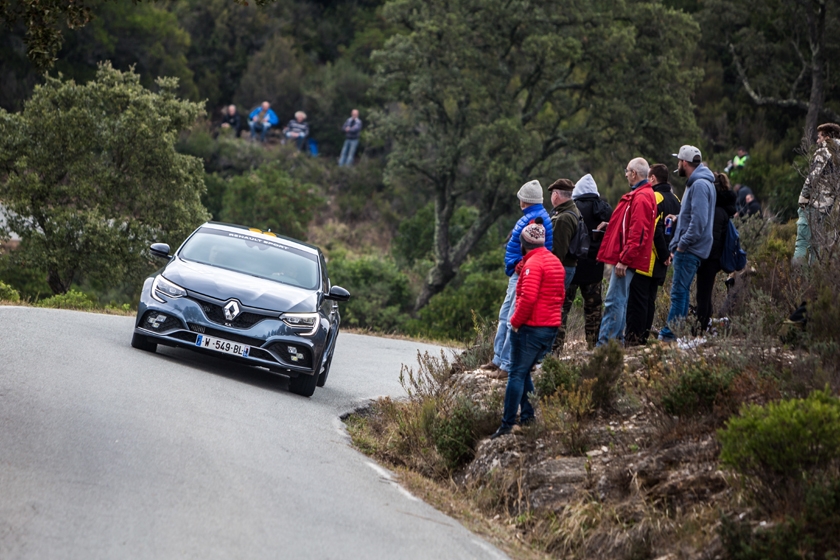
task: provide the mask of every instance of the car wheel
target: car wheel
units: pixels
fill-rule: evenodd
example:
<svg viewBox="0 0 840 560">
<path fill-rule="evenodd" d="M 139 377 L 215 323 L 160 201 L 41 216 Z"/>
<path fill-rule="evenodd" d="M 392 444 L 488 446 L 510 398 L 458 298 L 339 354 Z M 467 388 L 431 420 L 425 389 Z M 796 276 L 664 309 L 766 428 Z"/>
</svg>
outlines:
<svg viewBox="0 0 840 560">
<path fill-rule="evenodd" d="M 134 333 L 132 337 L 131 344 L 133 348 L 142 350 L 150 352 L 156 352 L 157 344 L 150 342 L 146 336 Z"/>
<path fill-rule="evenodd" d="M 326 362 L 326 363 L 322 371 L 318 377 L 317 383 L 317 387 L 323 387 L 325 384 L 330 370 L 332 358 L 332 353 Z"/>
<path fill-rule="evenodd" d="M 301 374 L 297 377 L 290 380 L 290 390 L 291 392 L 302 396 L 309 397 L 314 393 L 319 376 L 314 374 L 312 375 Z"/>
</svg>

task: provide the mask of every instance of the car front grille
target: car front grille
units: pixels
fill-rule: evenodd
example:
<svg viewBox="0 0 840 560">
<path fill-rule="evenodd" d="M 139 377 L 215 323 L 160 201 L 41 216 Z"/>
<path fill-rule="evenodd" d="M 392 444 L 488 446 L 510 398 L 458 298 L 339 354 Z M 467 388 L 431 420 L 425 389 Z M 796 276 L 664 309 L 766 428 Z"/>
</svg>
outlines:
<svg viewBox="0 0 840 560">
<path fill-rule="evenodd" d="M 225 318 L 223 306 L 210 302 L 192 297 L 191 299 L 200 305 L 208 319 L 212 322 L 241 329 L 246 329 L 251 327 L 263 320 L 269 318 L 277 318 L 278 314 L 265 315 L 256 313 L 244 312 L 239 315 L 233 320 L 229 321 Z"/>
</svg>

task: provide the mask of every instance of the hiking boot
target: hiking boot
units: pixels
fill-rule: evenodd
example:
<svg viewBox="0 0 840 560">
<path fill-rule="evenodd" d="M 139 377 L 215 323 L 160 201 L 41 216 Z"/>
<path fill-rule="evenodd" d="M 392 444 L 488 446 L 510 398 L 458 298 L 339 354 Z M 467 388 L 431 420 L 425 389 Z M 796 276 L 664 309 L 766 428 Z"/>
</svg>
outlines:
<svg viewBox="0 0 840 560">
<path fill-rule="evenodd" d="M 498 368 L 496 370 L 487 374 L 488 378 L 503 380 L 508 378 L 508 371 Z"/>
<path fill-rule="evenodd" d="M 513 430 L 511 427 L 500 426 L 490 437 L 491 440 L 499 437 L 505 435 L 511 434 Z"/>
<path fill-rule="evenodd" d="M 492 362 L 490 362 L 479 366 L 479 369 L 486 371 L 494 371 L 499 370 L 499 366 Z"/>
</svg>

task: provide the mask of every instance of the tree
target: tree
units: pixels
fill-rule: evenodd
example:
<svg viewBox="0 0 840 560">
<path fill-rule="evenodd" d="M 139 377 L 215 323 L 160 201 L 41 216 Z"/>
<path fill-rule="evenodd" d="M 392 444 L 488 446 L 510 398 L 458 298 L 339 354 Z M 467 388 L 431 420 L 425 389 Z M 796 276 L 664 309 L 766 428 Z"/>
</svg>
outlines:
<svg viewBox="0 0 840 560">
<path fill-rule="evenodd" d="M 77 29 L 86 26 L 94 16 L 91 5 L 96 4 L 95 0 L 0 0 L 0 20 L 10 28 L 21 22 L 26 26 L 26 40 L 28 56 L 32 63 L 41 70 L 47 70 L 52 67 L 63 42 L 62 27 Z M 262 6 L 273 2 L 276 0 L 254 0 L 255 5 Z M 248 5 L 248 0 L 233 0 L 237 4 Z M 144 0 L 131 0 L 136 4 Z"/>
<path fill-rule="evenodd" d="M 308 224 L 312 220 L 316 207 L 324 202 L 314 185 L 301 182 L 291 177 L 279 162 L 272 162 L 264 165 L 254 171 L 233 177 L 227 181 L 223 199 L 222 220 L 254 227 L 299 239 L 305 239 Z"/>
<path fill-rule="evenodd" d="M 50 288 L 56 293 L 65 293 L 80 276 L 104 286 L 116 286 L 149 268 L 148 244 L 155 241 L 178 243 L 208 216 L 199 199 L 204 189 L 202 160 L 176 153 L 174 146 L 178 132 L 191 126 L 203 111 L 201 105 L 176 98 L 177 79 L 162 78 L 157 81 L 160 92 L 154 93 L 142 87 L 137 73 L 116 71 L 107 63 L 101 65 L 95 79 L 81 86 L 72 81 L 48 77 L 44 86 L 38 86 L 22 112 L 14 115 L 0 109 L 0 195 L 8 229 L 17 233 L 23 241 L 14 256 L 43 265 Z"/>
<path fill-rule="evenodd" d="M 816 128 L 824 117 L 839 122 L 840 115 L 826 105 L 826 98 L 831 99 L 839 83 L 829 75 L 829 61 L 840 55 L 840 42 L 836 39 L 840 28 L 837 0 L 708 0 L 704 17 L 714 25 L 729 50 L 738 78 L 755 105 L 779 107 L 805 114 L 805 136 L 811 143 L 816 137 Z"/>
<path fill-rule="evenodd" d="M 431 192 L 435 210 L 434 262 L 414 307 L 420 309 L 452 280 L 472 249 L 495 221 L 516 206 L 515 190 L 527 180 L 579 163 L 595 151 L 611 152 L 622 158 L 631 154 L 659 155 L 672 152 L 678 144 L 697 135 L 689 96 L 698 77 L 685 62 L 695 47 L 699 29 L 690 17 L 654 2 L 601 0 L 568 3 L 561 8 L 549 0 L 393 0 L 382 10 L 388 20 L 405 28 L 372 56 L 377 65 L 376 94 L 395 102 L 375 116 L 374 134 L 391 139 L 393 146 L 386 169 L 387 182 L 406 182 Z M 476 206 L 478 214 L 464 235 L 454 243 L 451 228 L 456 209 L 465 204 Z"/>
</svg>

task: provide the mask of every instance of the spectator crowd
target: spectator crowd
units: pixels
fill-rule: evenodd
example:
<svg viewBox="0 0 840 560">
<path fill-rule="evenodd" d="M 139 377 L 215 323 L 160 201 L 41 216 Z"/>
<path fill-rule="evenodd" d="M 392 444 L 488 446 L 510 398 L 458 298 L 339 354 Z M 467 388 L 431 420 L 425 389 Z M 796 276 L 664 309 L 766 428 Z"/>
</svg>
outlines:
<svg viewBox="0 0 840 560">
<path fill-rule="evenodd" d="M 280 120 L 268 101 L 265 101 L 251 110 L 245 122 L 239 114 L 236 105 L 228 105 L 222 112 L 221 130 L 231 130 L 237 139 L 245 129 L 250 131 L 250 140 L 265 143 L 273 130 L 279 128 Z M 313 156 L 318 155 L 317 143 L 311 138 L 306 114 L 302 111 L 297 111 L 294 116 L 280 131 L 280 139 L 281 143 L 291 142 L 301 151 L 307 151 Z M 357 109 L 353 109 L 350 116 L 341 128 L 345 136 L 345 141 L 342 148 L 338 166 L 348 166 L 352 165 L 358 147 L 363 124 Z"/>
<path fill-rule="evenodd" d="M 528 395 L 534 391 L 531 371 L 549 352 L 562 353 L 566 336 L 566 320 L 579 289 L 583 301 L 586 343 L 589 347 L 602 346 L 613 340 L 624 346 L 643 345 L 653 336 L 663 343 L 674 343 L 683 332 L 701 336 L 712 326 L 714 288 L 720 272 L 732 274 L 746 267 L 746 253 L 740 248 L 738 231 L 731 219 L 759 214 L 762 209 L 751 189 L 741 182 L 750 157 L 742 146 L 723 173 L 713 172 L 703 161 L 700 149 L 686 144 L 676 153 L 677 175 L 687 180 L 682 200 L 677 197 L 669 181 L 669 167 L 660 163 L 650 165 L 643 157 L 630 160 L 624 170 L 629 189 L 614 209 L 601 197 L 594 178 L 587 173 L 576 182 L 562 177 L 548 187 L 552 211 L 545 210 L 543 186 L 535 179 L 524 184 L 517 193 L 522 215 L 513 227 L 506 247 L 504 263 L 509 282 L 500 311 L 492 361 L 480 367 L 491 376 L 507 380 L 502 422 L 492 439 L 512 432 L 517 424 L 532 423 L 535 414 Z M 840 125 L 829 123 L 818 126 L 817 149 L 799 199 L 795 262 L 805 266 L 812 259 L 814 234 L 834 208 L 840 170 Z M 658 331 L 653 328 L 658 291 L 664 284 L 669 267 L 672 271 L 668 318 Z M 691 285 L 695 286 L 694 318 L 689 319 Z M 609 266 L 606 293 L 602 295 L 605 266 Z M 740 180 L 732 188 L 730 177 Z"/>
</svg>

